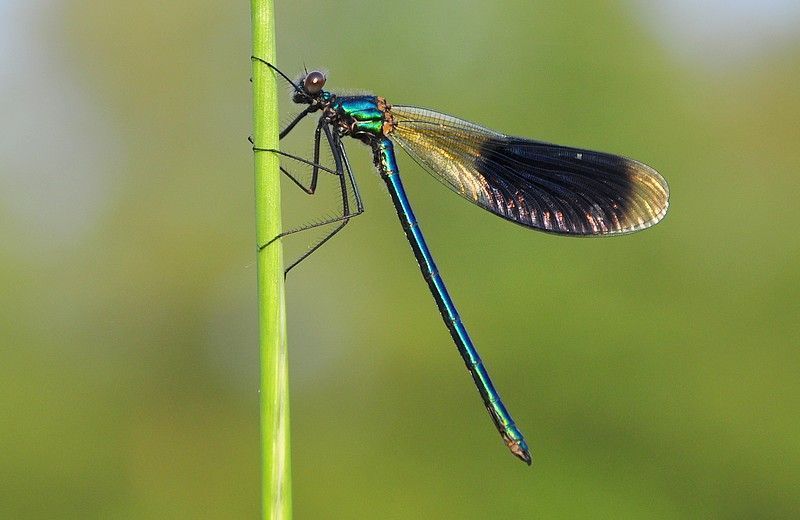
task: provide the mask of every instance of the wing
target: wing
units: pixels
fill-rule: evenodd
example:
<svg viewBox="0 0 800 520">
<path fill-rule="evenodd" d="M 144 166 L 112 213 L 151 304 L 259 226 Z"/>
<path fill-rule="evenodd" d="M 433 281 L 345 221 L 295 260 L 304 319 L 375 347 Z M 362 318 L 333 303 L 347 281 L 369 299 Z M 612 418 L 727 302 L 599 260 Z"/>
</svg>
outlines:
<svg viewBox="0 0 800 520">
<path fill-rule="evenodd" d="M 504 218 L 525 226 L 552 233 L 582 236 L 624 234 L 647 228 L 661 220 L 667 211 L 669 192 L 667 184 L 658 172 L 643 163 L 615 155 L 550 144 L 501 134 L 469 122 L 421 108 L 394 105 L 390 110 L 396 127 L 387 135 L 402 147 L 422 166 L 447 186 L 468 200 Z"/>
</svg>

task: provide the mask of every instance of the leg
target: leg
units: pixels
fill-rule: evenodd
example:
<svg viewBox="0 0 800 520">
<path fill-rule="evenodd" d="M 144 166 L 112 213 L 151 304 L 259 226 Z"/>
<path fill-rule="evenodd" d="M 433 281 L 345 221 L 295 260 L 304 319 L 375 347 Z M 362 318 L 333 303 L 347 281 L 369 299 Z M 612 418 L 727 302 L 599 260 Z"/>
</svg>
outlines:
<svg viewBox="0 0 800 520">
<path fill-rule="evenodd" d="M 265 149 L 253 148 L 257 151 L 267 151 L 277 153 L 310 165 L 319 167 L 319 169 L 330 172 L 340 177 L 340 188 L 342 193 L 343 207 L 342 215 L 337 217 L 329 218 L 309 225 L 303 226 L 283 232 L 269 240 L 266 244 L 259 246 L 259 250 L 263 249 L 278 239 L 299 232 L 347 220 L 354 215 L 349 212 L 349 203 L 347 195 L 347 185 L 344 181 L 344 166 L 346 159 L 342 160 L 343 154 L 343 146 L 336 146 L 333 135 L 329 128 L 323 125 L 324 130 L 331 149 L 335 163 L 336 171 L 331 170 L 296 156 L 272 149 Z M 359 214 L 364 210 L 359 197 L 359 201 L 358 205 L 360 209 Z M 348 176 L 352 179 L 352 173 Z M 348 167 L 350 163 L 346 163 Z"/>
<path fill-rule="evenodd" d="M 321 119 L 315 131 L 314 148 L 313 155 L 314 153 L 313 161 L 308 161 L 302 158 L 274 149 L 269 149 L 253 147 L 253 151 L 268 151 L 312 166 L 312 173 L 310 186 L 306 187 L 282 165 L 279 166 L 280 170 L 296 185 L 306 193 L 312 195 L 315 193 L 317 184 L 319 170 L 321 169 L 333 174 L 338 174 L 334 171 L 326 168 L 319 164 L 319 157 L 322 120 Z M 252 138 L 249 138 L 249 139 L 252 144 Z"/>
<path fill-rule="evenodd" d="M 307 258 L 340 231 L 348 223 L 350 219 L 363 213 L 363 202 L 361 198 L 343 145 L 339 136 L 333 133 L 327 125 L 322 125 L 336 165 L 337 174 L 340 178 L 340 188 L 342 196 L 342 215 L 338 217 L 327 219 L 323 221 L 284 232 L 278 235 L 259 248 L 259 251 L 278 239 L 291 234 L 334 223 L 339 223 L 334 229 L 287 267 L 284 274 L 286 274 L 301 262 Z M 356 205 L 355 211 L 351 211 L 348 193 L 348 180 L 352 187 Z"/>
<path fill-rule="evenodd" d="M 338 176 L 342 179 L 340 183 L 343 200 L 343 215 L 331 218 L 309 225 L 283 232 L 270 240 L 266 244 L 259 246 L 259 250 L 263 249 L 279 238 L 299 232 L 346 220 L 363 212 L 363 203 L 357 188 L 341 139 L 324 124 L 320 126 L 325 132 L 335 163 L 336 171 L 322 165 L 276 149 L 252 147 L 254 151 L 274 153 L 314 167 L 315 170 L 321 170 Z M 349 208 L 349 201 L 347 195 L 347 185 L 344 178 L 345 172 L 351 184 L 357 204 L 357 210 L 351 214 Z M 308 191 L 301 185 L 304 191 Z"/>
<path fill-rule="evenodd" d="M 340 142 L 338 147 L 334 145 L 332 134 L 325 124 L 320 125 L 325 131 L 336 165 L 336 170 L 330 169 L 322 165 L 292 154 L 287 153 L 276 149 L 253 147 L 253 150 L 257 152 L 270 152 L 312 166 L 315 172 L 321 170 L 343 178 L 344 174 L 343 169 L 343 164 L 347 164 L 348 172 L 348 176 L 354 186 L 354 180 L 352 174 L 349 170 L 349 162 L 346 162 L 346 155 L 343 162 L 344 149 Z M 305 230 L 326 225 L 344 220 L 353 216 L 347 210 L 347 204 L 345 201 L 343 216 L 328 219 L 309 225 L 287 231 L 280 234 L 268 241 L 266 244 L 259 246 L 259 250 L 264 248 L 279 238 Z M 307 189 L 292 176 L 282 168 L 280 169 L 286 174 L 307 193 L 313 193 L 316 188 L 316 184 L 313 185 L 313 191 Z M 357 195 L 360 209 L 359 213 L 364 210 L 361 202 L 360 195 Z M 346 193 L 346 185 L 341 189 L 345 190 L 343 194 L 343 200 L 347 200 Z"/>
<path fill-rule="evenodd" d="M 318 177 L 319 169 L 334 174 L 338 173 L 319 164 L 321 129 L 325 122 L 321 118 L 315 130 L 313 161 L 308 161 L 297 156 L 274 149 L 270 149 L 253 147 L 253 151 L 269 151 L 312 166 L 312 175 L 311 182 L 309 187 L 304 186 L 301 182 L 284 167 L 280 165 L 280 170 L 295 184 L 305 192 L 311 196 L 315 193 Z M 295 124 L 309 113 L 307 110 L 297 116 L 281 133 L 279 138 L 281 139 L 291 131 Z M 252 137 L 247 138 L 254 145 Z"/>
<path fill-rule="evenodd" d="M 292 131 L 293 128 L 304 118 L 313 111 L 308 107 L 302 111 L 280 132 L 279 136 L 279 140 L 281 140 Z M 255 144 L 251 136 L 247 138 L 251 144 Z"/>
<path fill-rule="evenodd" d="M 338 220 L 339 224 L 330 232 L 289 265 L 284 272 L 285 278 L 289 271 L 307 258 L 340 231 L 348 223 L 350 218 L 358 214 L 349 214 L 348 204 L 345 202 L 343 205 L 343 216 L 327 223 L 332 223 Z M 340 176 L 340 184 L 343 200 L 347 200 L 347 190 L 344 175 Z M 320 225 L 324 225 L 324 222 L 313 226 L 309 226 L 304 229 L 293 230 L 283 234 L 284 235 L 311 228 Z M 267 245 L 280 237 L 279 236 L 269 242 Z"/>
<path fill-rule="evenodd" d="M 318 173 L 320 168 L 319 161 L 320 148 L 321 128 L 324 121 L 320 120 L 315 131 L 313 161 L 312 172 L 310 186 L 307 188 L 299 181 L 287 170 L 281 165 L 279 169 L 307 194 L 312 195 L 315 193 L 318 179 Z"/>
<path fill-rule="evenodd" d="M 351 218 L 360 215 L 364 209 L 362 200 L 356 183 L 343 145 L 340 137 L 336 134 L 331 132 L 329 127 L 325 126 L 324 129 L 336 163 L 337 170 L 343 171 L 340 177 L 340 187 L 342 195 L 343 216 L 339 218 L 340 222 L 333 230 L 305 253 L 286 268 L 285 275 L 293 268 L 313 253 L 345 227 Z M 351 213 L 347 185 L 348 180 L 352 187 L 356 205 L 355 211 Z M 345 180 L 344 173 L 348 174 Z"/>
<path fill-rule="evenodd" d="M 282 130 L 279 135 L 279 139 L 282 139 L 291 132 L 292 129 L 306 116 L 314 111 L 309 106 L 298 114 L 287 126 L 287 127 Z"/>
<path fill-rule="evenodd" d="M 338 149 L 346 172 L 348 176 L 348 179 L 352 188 L 357 208 L 353 216 L 360 215 L 364 210 L 363 202 L 361 198 L 357 183 L 356 182 L 343 144 L 340 137 L 334 133 L 333 135 L 336 146 Z"/>
</svg>

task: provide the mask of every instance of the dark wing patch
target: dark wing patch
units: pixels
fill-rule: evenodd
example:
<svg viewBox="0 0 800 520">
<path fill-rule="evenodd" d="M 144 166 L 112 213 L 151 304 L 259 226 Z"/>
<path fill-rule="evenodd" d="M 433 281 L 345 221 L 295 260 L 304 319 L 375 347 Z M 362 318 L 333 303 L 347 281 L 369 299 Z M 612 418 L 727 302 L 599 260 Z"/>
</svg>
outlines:
<svg viewBox="0 0 800 520">
<path fill-rule="evenodd" d="M 394 106 L 391 110 L 397 125 L 390 136 L 418 162 L 438 179 L 468 200 L 502 217 L 522 225 L 553 233 L 582 236 L 591 236 L 629 233 L 647 228 L 662 219 L 668 208 L 668 187 L 663 178 L 653 169 L 639 162 L 615 155 L 506 136 L 465 121 L 431 111 L 414 107 Z"/>
</svg>

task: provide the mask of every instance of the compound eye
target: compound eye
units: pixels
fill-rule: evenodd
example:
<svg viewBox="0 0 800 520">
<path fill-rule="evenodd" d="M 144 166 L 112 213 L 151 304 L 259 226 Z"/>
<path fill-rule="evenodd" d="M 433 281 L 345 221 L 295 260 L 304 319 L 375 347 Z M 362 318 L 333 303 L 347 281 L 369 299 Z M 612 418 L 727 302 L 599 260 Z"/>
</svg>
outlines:
<svg viewBox="0 0 800 520">
<path fill-rule="evenodd" d="M 323 73 L 319 71 L 312 71 L 304 78 L 303 83 L 303 87 L 306 92 L 313 95 L 319 93 L 322 89 L 325 83 L 326 79 Z"/>
</svg>

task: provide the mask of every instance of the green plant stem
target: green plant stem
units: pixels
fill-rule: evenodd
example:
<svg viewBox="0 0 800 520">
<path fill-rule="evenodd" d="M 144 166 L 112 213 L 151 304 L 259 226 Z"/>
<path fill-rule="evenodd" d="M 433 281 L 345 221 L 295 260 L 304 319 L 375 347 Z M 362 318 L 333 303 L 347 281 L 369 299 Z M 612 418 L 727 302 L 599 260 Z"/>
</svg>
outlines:
<svg viewBox="0 0 800 520">
<path fill-rule="evenodd" d="M 262 481 L 262 518 L 267 519 L 291 519 L 291 485 L 288 375 L 286 337 L 282 245 L 279 239 L 257 254 L 260 358 L 260 394 Z M 279 162 L 277 154 L 257 151 L 254 155 L 256 226 L 257 245 L 265 244 L 281 231 L 280 181 Z M 253 108 L 253 139 L 258 147 L 277 149 L 279 140 L 276 79 L 275 73 L 261 62 L 252 61 Z M 272 0 L 251 0 L 252 42 L 252 54 L 271 63 L 275 62 L 274 10 Z"/>
</svg>

